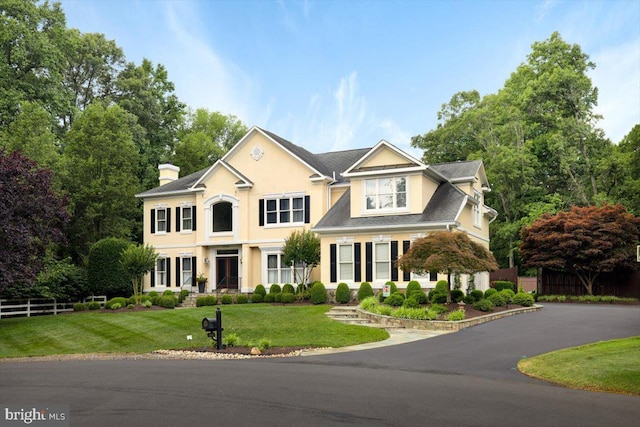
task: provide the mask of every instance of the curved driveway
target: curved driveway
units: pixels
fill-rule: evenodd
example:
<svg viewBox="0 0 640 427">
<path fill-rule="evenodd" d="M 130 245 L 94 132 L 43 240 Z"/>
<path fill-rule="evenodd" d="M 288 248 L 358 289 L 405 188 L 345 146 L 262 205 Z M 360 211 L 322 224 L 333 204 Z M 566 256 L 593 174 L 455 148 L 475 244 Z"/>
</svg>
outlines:
<svg viewBox="0 0 640 427">
<path fill-rule="evenodd" d="M 454 333 L 411 343 L 362 351 L 279 359 L 206 361 L 125 360 L 0 363 L 0 403 L 69 404 L 71 426 L 234 426 L 257 425 L 271 426 L 382 425 L 405 426 L 417 425 L 450 426 L 636 426 L 640 417 L 640 397 L 566 389 L 523 376 L 514 369 L 519 359 L 553 350 L 601 340 L 640 335 L 640 306 L 549 305 L 537 312 L 510 317 Z"/>
</svg>

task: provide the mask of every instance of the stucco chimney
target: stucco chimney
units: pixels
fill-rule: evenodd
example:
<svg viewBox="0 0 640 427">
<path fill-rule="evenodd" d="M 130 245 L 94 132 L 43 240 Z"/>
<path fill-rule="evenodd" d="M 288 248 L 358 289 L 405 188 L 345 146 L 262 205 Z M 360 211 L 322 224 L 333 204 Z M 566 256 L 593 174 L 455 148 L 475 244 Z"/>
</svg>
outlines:
<svg viewBox="0 0 640 427">
<path fill-rule="evenodd" d="M 178 179 L 179 175 L 180 168 L 171 164 L 162 164 L 158 166 L 159 172 L 159 185 L 161 186 L 169 183 L 174 181 Z"/>
</svg>

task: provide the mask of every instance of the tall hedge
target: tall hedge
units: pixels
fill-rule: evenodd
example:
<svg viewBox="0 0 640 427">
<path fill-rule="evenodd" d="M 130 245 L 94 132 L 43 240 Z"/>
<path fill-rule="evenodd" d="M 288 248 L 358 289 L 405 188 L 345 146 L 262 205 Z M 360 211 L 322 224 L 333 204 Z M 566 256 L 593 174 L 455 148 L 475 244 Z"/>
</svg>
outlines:
<svg viewBox="0 0 640 427">
<path fill-rule="evenodd" d="M 122 296 L 127 297 L 133 293 L 132 285 L 125 272 L 121 263 L 121 257 L 122 253 L 131 243 L 124 239 L 111 237 L 100 240 L 91 247 L 89 254 L 88 263 L 87 278 L 89 282 L 89 290 L 95 295 L 106 295 L 108 299 L 118 296 Z"/>
</svg>

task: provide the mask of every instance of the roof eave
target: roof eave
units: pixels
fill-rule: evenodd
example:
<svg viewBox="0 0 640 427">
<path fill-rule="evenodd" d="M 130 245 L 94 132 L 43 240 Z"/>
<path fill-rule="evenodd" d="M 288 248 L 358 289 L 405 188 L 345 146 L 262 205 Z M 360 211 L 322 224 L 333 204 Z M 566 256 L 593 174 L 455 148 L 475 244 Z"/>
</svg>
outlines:
<svg viewBox="0 0 640 427">
<path fill-rule="evenodd" d="M 423 229 L 427 228 L 431 229 L 444 228 L 454 226 L 458 227 L 460 223 L 457 221 L 439 221 L 437 222 L 425 222 L 406 224 L 396 224 L 380 226 L 345 226 L 323 227 L 314 227 L 310 230 L 320 234 L 327 234 L 341 232 L 367 232 L 365 231 L 377 232 L 380 230 L 400 230 Z"/>
</svg>

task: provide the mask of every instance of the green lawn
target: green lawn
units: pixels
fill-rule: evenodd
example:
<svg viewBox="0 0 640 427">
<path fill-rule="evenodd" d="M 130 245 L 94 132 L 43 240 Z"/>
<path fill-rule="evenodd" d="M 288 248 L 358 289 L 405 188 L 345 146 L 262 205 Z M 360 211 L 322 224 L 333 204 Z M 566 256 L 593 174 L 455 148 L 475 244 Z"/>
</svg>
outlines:
<svg viewBox="0 0 640 427">
<path fill-rule="evenodd" d="M 43 316 L 27 318 L 6 318 L 0 320 L 0 358 L 60 354 L 89 353 L 146 353 L 160 349 L 178 349 L 211 346 L 213 342 L 201 328 L 202 317 L 215 317 L 215 306 L 190 309 L 125 312 L 84 312 L 54 316 Z M 261 339 L 267 339 L 273 347 L 290 346 L 339 347 L 387 339 L 387 331 L 367 327 L 342 324 L 326 317 L 324 313 L 329 310 L 329 306 L 275 306 L 263 304 L 221 306 L 224 334 L 233 333 L 238 335 L 242 345 L 257 345 Z M 187 341 L 187 335 L 193 335 L 193 341 Z"/>
<path fill-rule="evenodd" d="M 518 369 L 527 375 L 570 387 L 580 389 L 631 394 L 640 396 L 640 336 L 631 338 L 600 342 L 572 348 L 565 349 L 521 360 L 518 365 Z"/>
</svg>

